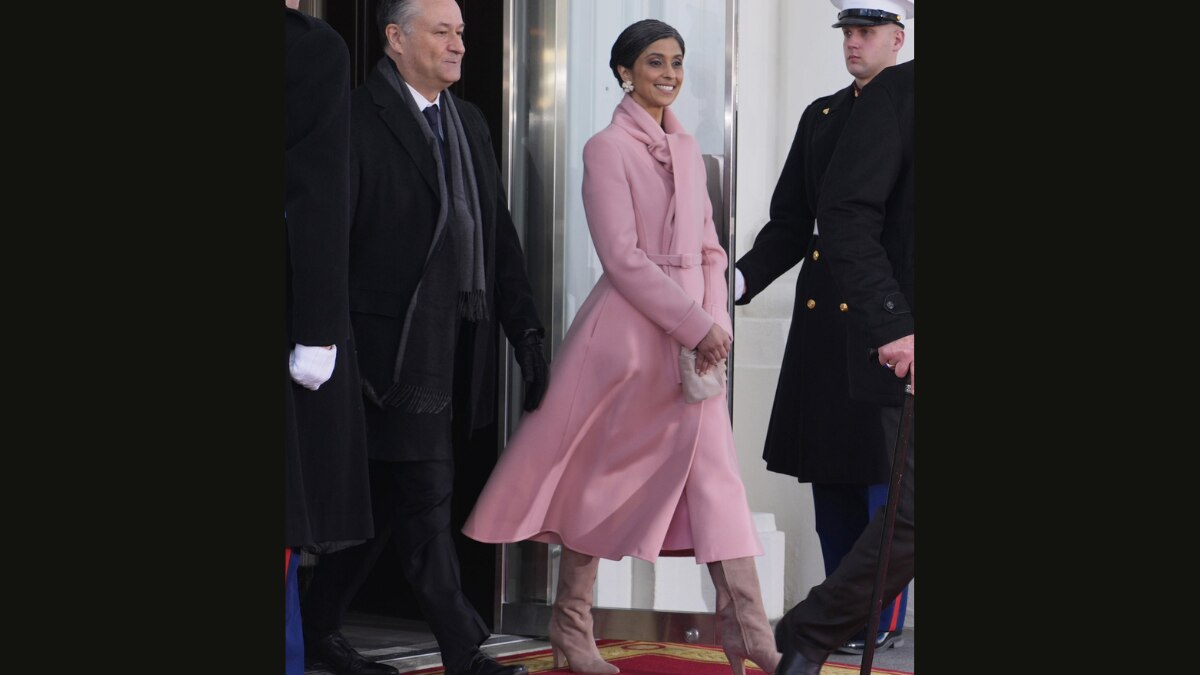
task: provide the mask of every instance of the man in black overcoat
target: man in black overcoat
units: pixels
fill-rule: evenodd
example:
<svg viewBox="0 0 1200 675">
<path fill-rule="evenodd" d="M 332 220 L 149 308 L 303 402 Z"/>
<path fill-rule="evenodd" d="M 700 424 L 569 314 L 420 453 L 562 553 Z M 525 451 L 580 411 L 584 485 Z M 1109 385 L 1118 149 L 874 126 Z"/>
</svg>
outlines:
<svg viewBox="0 0 1200 675">
<path fill-rule="evenodd" d="M 447 88 L 461 76 L 463 19 L 455 0 L 383 0 L 376 11 L 385 54 L 352 96 L 352 216 L 350 279 L 351 316 L 364 384 L 372 492 L 377 536 L 370 544 L 335 554 L 337 574 L 322 559 L 304 602 L 305 633 L 313 653 L 338 673 L 387 673 L 395 670 L 363 659 L 340 635 L 342 615 L 388 540 L 395 543 L 406 577 L 437 640 L 448 675 L 518 675 L 527 671 L 521 665 L 500 665 L 478 649 L 491 632 L 462 592 L 459 567 L 450 529 L 453 480 L 452 424 L 468 431 L 494 422 L 499 324 L 514 347 L 526 385 L 525 410 L 537 408 L 548 377 L 542 342 L 544 330 L 536 312 L 521 245 L 511 219 L 485 120 L 477 107 L 456 97 Z"/>
<path fill-rule="evenodd" d="M 846 343 L 851 397 L 880 405 L 880 422 L 890 445 L 895 443 L 907 377 L 915 397 L 914 104 L 915 60 L 884 69 L 860 98 L 829 164 L 817 211 L 826 255 L 837 286 L 846 294 L 852 322 Z M 817 675 L 828 655 L 867 621 L 880 551 L 884 517 L 875 516 L 836 569 L 780 621 L 775 635 L 784 656 L 775 675 Z M 881 597 L 890 598 L 908 585 L 915 575 L 915 414 Z"/>
<path fill-rule="evenodd" d="M 854 81 L 842 90 L 815 100 L 804 110 L 770 205 L 770 219 L 757 236 L 753 247 L 736 262 L 736 304 L 747 304 L 778 277 L 800 263 L 791 322 L 763 451 L 768 469 L 812 484 L 814 514 L 826 575 L 831 574 L 865 527 L 874 509 L 886 500 L 890 451 L 878 424 L 878 405 L 850 397 L 846 355 L 850 302 L 834 283 L 821 239 L 823 225 L 814 219 L 827 166 L 858 97 L 880 71 L 895 64 L 906 37 L 902 21 L 912 17 L 912 3 L 894 0 L 831 0 L 841 12 L 833 27 L 842 32 L 844 62 Z M 902 642 L 907 591 L 903 592 L 884 607 L 877 643 L 880 648 Z M 853 635 L 840 650 L 862 653 L 866 633 Z"/>
<path fill-rule="evenodd" d="M 373 537 L 367 463 L 367 448 L 361 385 L 350 326 L 348 290 L 349 237 L 350 78 L 349 53 L 343 38 L 326 23 L 295 10 L 296 0 L 285 2 L 285 188 L 286 280 L 285 339 L 280 343 L 279 365 L 285 365 L 285 425 L 284 517 L 287 594 L 287 673 L 304 672 L 296 574 L 301 550 L 325 552 Z"/>
</svg>

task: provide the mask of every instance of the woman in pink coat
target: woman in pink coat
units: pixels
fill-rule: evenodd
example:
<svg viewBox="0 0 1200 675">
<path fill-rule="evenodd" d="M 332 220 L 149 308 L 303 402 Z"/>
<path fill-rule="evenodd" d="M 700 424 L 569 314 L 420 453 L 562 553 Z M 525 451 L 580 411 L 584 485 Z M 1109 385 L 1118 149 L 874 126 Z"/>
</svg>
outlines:
<svg viewBox="0 0 1200 675">
<path fill-rule="evenodd" d="M 564 655 L 574 673 L 608 674 L 620 671 L 602 659 L 595 645 L 590 609 L 599 556 L 617 561 L 628 554 L 653 563 L 660 555 L 694 555 L 698 563 L 707 563 L 716 589 L 719 637 L 735 673 L 741 674 L 747 657 L 771 674 L 780 660 L 763 606 L 753 558 L 762 553 L 741 482 L 725 391 L 695 404 L 684 401 L 678 362 L 681 347 L 696 350 L 696 371 L 722 367 L 732 341 L 727 303 L 726 254 L 717 239 L 699 146 L 669 109 L 683 82 L 684 41 L 675 29 L 657 20 L 644 20 L 627 27 L 614 43 L 609 64 L 625 92 L 610 125 L 592 137 L 584 147 L 583 198 L 589 229 L 604 271 L 565 335 L 542 406 L 521 420 L 463 529 L 469 537 L 489 544 L 532 540 L 562 545 L 558 587 L 548 634 L 559 666 Z"/>
</svg>

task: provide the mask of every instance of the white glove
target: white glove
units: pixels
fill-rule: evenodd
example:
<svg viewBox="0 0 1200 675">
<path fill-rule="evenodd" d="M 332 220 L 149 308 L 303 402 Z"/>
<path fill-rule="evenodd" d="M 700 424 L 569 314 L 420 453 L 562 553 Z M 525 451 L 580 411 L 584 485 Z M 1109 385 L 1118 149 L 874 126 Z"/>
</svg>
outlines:
<svg viewBox="0 0 1200 675">
<path fill-rule="evenodd" d="M 291 377 L 295 382 L 308 389 L 315 391 L 330 378 L 334 369 L 336 358 L 336 345 L 325 347 L 315 347 L 296 344 L 289 357 L 289 369 Z"/>
<path fill-rule="evenodd" d="M 734 301 L 740 300 L 745 291 L 745 282 L 743 274 L 735 266 L 735 294 Z"/>
</svg>

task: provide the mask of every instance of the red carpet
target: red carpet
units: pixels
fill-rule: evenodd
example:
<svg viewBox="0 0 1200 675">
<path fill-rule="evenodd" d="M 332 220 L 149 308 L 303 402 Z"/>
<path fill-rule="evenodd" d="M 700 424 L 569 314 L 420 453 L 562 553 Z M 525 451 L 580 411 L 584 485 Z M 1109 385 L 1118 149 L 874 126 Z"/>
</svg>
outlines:
<svg viewBox="0 0 1200 675">
<path fill-rule="evenodd" d="M 716 646 L 636 641 L 600 640 L 598 644 L 602 657 L 620 668 L 622 675 L 730 675 L 731 669 L 722 649 Z M 570 673 L 567 667 L 555 669 L 550 649 L 544 649 L 497 658 L 502 663 L 524 663 L 531 673 Z M 827 662 L 822 669 L 822 675 L 858 675 L 860 666 Z M 436 675 L 444 672 L 441 666 L 414 671 L 409 675 Z M 883 675 L 912 675 L 903 671 L 873 668 L 872 673 Z M 747 662 L 747 674 L 764 672 Z"/>
</svg>

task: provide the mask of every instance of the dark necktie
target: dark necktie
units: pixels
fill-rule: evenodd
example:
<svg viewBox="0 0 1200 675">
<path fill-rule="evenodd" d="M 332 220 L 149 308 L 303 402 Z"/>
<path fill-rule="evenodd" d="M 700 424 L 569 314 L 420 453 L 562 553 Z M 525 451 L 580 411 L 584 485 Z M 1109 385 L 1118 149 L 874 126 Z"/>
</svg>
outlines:
<svg viewBox="0 0 1200 675">
<path fill-rule="evenodd" d="M 441 129 L 439 110 L 436 103 L 427 107 L 422 111 L 435 137 L 438 141 L 438 148 L 444 167 L 446 159 L 445 141 Z"/>
</svg>

